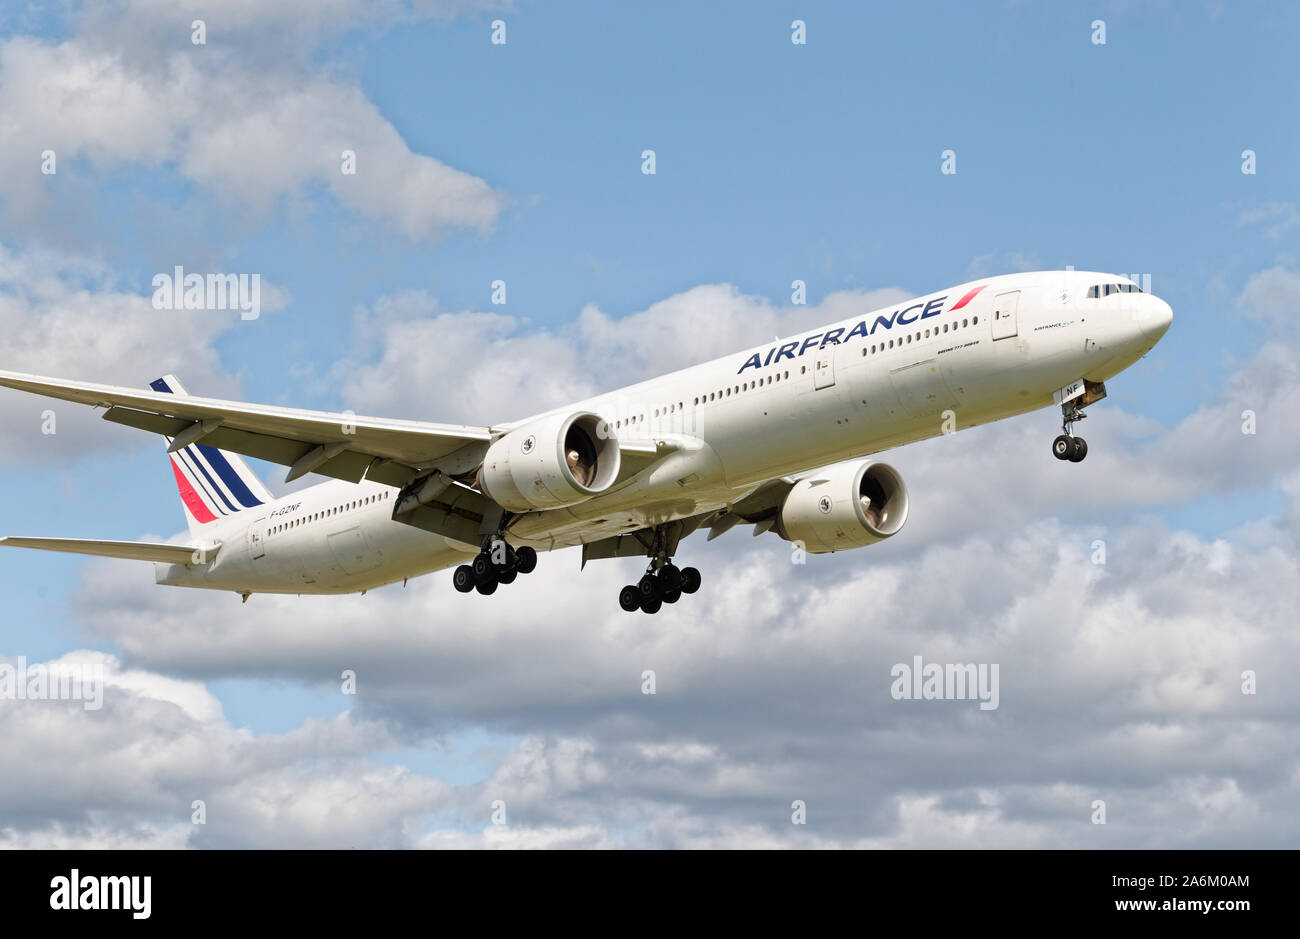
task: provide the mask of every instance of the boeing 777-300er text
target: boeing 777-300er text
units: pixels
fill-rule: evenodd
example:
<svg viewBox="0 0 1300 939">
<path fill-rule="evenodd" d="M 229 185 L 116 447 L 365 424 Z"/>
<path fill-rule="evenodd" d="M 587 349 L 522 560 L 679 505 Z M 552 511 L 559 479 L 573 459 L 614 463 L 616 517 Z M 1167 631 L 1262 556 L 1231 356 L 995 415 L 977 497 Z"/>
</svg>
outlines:
<svg viewBox="0 0 1300 939">
<path fill-rule="evenodd" d="M 477 427 L 375 418 L 191 397 L 171 375 L 152 382 L 150 391 L 0 372 L 0 385 L 105 409 L 104 419 L 163 435 L 190 529 L 186 545 L 9 536 L 0 544 L 155 562 L 159 584 L 252 593 L 331 594 L 358 592 L 452 566 L 455 589 L 489 594 L 535 568 L 538 552 L 580 545 L 583 560 L 637 556 L 649 558 L 646 575 L 620 592 L 621 607 L 651 613 L 700 588 L 699 571 L 672 563 L 683 537 L 704 528 L 712 539 L 743 522 L 818 554 L 866 546 L 898 534 L 908 515 L 909 493 L 898 470 L 870 456 L 915 441 L 1051 406 L 1061 407 L 1064 432 L 1051 443 L 1055 458 L 1079 463 L 1088 448 L 1072 427 L 1107 392 L 1104 383 L 1146 354 L 1171 326 L 1171 306 L 1120 275 L 1066 271 L 993 276 L 750 349 L 511 423 Z M 286 482 L 314 473 L 333 478 L 285 497 L 273 497 L 237 453 L 289 466 Z"/>
</svg>

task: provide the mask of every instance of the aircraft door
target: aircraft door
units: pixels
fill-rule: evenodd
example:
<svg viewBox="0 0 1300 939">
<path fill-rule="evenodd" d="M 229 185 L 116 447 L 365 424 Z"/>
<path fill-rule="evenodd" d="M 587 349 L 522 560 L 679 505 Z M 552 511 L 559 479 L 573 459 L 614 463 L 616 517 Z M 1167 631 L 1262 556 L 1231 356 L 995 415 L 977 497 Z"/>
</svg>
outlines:
<svg viewBox="0 0 1300 939">
<path fill-rule="evenodd" d="M 1018 332 L 1018 302 L 1021 291 L 1012 291 L 996 295 L 994 302 L 992 316 L 992 338 L 996 340 L 1015 337 Z"/>
<path fill-rule="evenodd" d="M 256 520 L 248 528 L 248 543 L 251 557 L 255 560 L 265 556 L 265 517 Z"/>
<path fill-rule="evenodd" d="M 832 343 L 817 350 L 814 360 L 814 391 L 835 386 L 835 368 L 834 363 L 836 351 L 838 347 L 838 343 Z"/>
</svg>

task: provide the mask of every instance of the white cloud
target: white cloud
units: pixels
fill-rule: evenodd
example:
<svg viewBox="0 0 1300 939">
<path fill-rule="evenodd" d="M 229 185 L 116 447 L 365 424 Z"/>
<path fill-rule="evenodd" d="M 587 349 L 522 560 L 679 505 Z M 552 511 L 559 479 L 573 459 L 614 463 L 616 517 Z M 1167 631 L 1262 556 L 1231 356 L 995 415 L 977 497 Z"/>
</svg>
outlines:
<svg viewBox="0 0 1300 939">
<path fill-rule="evenodd" d="M 178 374 L 189 386 L 216 397 L 238 397 L 238 385 L 221 364 L 213 343 L 241 323 L 239 311 L 154 310 L 150 297 L 123 290 L 93 264 L 84 260 L 58 258 L 36 252 L 14 253 L 0 245 L 0 369 L 138 387 L 164 374 Z M 0 462 L 20 458 L 25 463 L 68 459 L 100 448 L 130 446 L 134 438 L 119 425 L 105 423 L 94 409 L 0 388 Z M 46 412 L 54 414 L 54 434 L 47 434 Z M 275 290 L 265 291 L 269 309 Z"/>
<path fill-rule="evenodd" d="M 1292 228 L 1300 224 L 1300 211 L 1294 203 L 1272 202 L 1247 209 L 1240 212 L 1237 219 L 1238 226 L 1263 226 L 1265 237 L 1276 240 Z"/>
<path fill-rule="evenodd" d="M 0 149 L 0 193 L 11 221 L 39 222 L 61 180 L 76 180 L 86 166 L 109 173 L 126 167 L 175 168 L 183 178 L 210 189 L 222 204 L 267 213 L 282 199 L 305 199 L 320 185 L 349 210 L 414 239 L 451 227 L 490 231 L 505 205 L 505 197 L 482 180 L 424 154 L 415 154 L 356 84 L 314 63 L 310 54 L 321 39 L 362 21 L 374 25 L 416 15 L 446 15 L 469 5 L 432 3 L 413 12 L 400 4 L 335 1 L 331 4 L 185 4 L 186 8 L 149 1 L 115 4 L 110 13 L 93 7 L 76 24 L 80 30 L 59 43 L 19 36 L 0 43 L 0 125 L 6 128 L 6 146 Z M 212 45 L 190 45 L 191 18 L 207 19 Z M 56 151 L 59 176 L 43 176 L 38 169 L 43 150 Z M 342 151 L 356 152 L 356 175 L 342 173 Z"/>
<path fill-rule="evenodd" d="M 79 615 L 143 668 L 193 676 L 276 676 L 311 684 L 346 661 L 366 678 L 355 719 L 386 722 L 409 743 L 467 725 L 525 738 L 485 780 L 439 805 L 463 823 L 417 836 L 421 844 L 727 845 L 732 844 L 994 845 L 1092 845 L 1091 801 L 1111 801 L 1105 845 L 1273 844 L 1297 835 L 1268 811 L 1294 797 L 1298 765 L 1287 744 L 1300 698 L 1286 677 L 1300 666 L 1286 597 L 1300 598 L 1293 537 L 1280 527 L 1209 541 L 1147 522 L 1108 533 L 1108 564 L 1091 564 L 1091 531 L 1045 522 L 1009 531 L 995 529 L 912 552 L 890 544 L 793 567 L 783 542 L 730 535 L 713 545 L 686 543 L 685 556 L 705 570 L 705 589 L 652 619 L 618 611 L 613 596 L 636 563 L 601 562 L 579 575 L 571 555 L 546 556 L 538 572 L 489 599 L 454 594 L 444 574 L 359 598 L 255 598 L 245 607 L 219 600 L 199 606 L 106 562 L 89 566 Z M 896 702 L 889 695 L 891 665 L 919 654 L 927 661 L 1000 663 L 1001 707 L 986 714 L 970 702 Z M 512 833 L 498 832 L 485 821 L 494 798 L 508 804 Z M 803 831 L 788 824 L 792 800 L 806 799 L 814 825 Z M 1240 694 L 1244 668 L 1261 676 L 1258 696 Z M 657 695 L 641 694 L 641 672 L 657 673 Z M 1206 795 L 1237 792 L 1239 805 Z M 1000 794 L 991 804 L 976 798 L 985 789 Z"/>
</svg>

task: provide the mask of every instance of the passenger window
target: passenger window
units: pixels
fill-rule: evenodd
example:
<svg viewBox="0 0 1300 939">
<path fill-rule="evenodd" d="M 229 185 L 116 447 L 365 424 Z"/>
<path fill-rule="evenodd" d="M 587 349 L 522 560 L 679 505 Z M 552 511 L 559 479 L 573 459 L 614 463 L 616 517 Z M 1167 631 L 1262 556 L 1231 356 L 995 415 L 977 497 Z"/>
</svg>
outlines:
<svg viewBox="0 0 1300 939">
<path fill-rule="evenodd" d="M 974 316 L 971 321 L 973 326 L 978 324 L 978 316 Z"/>
</svg>

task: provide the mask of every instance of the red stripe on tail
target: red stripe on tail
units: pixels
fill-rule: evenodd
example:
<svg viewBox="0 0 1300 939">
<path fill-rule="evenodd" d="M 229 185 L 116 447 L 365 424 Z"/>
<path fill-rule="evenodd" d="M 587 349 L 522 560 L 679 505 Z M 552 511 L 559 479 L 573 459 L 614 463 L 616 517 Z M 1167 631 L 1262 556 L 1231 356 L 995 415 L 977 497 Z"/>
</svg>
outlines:
<svg viewBox="0 0 1300 939">
<path fill-rule="evenodd" d="M 170 460 L 181 497 L 185 505 L 195 519 L 200 523 L 205 524 L 216 520 L 216 516 L 211 512 L 178 467 L 175 457 L 171 457 Z"/>
</svg>

